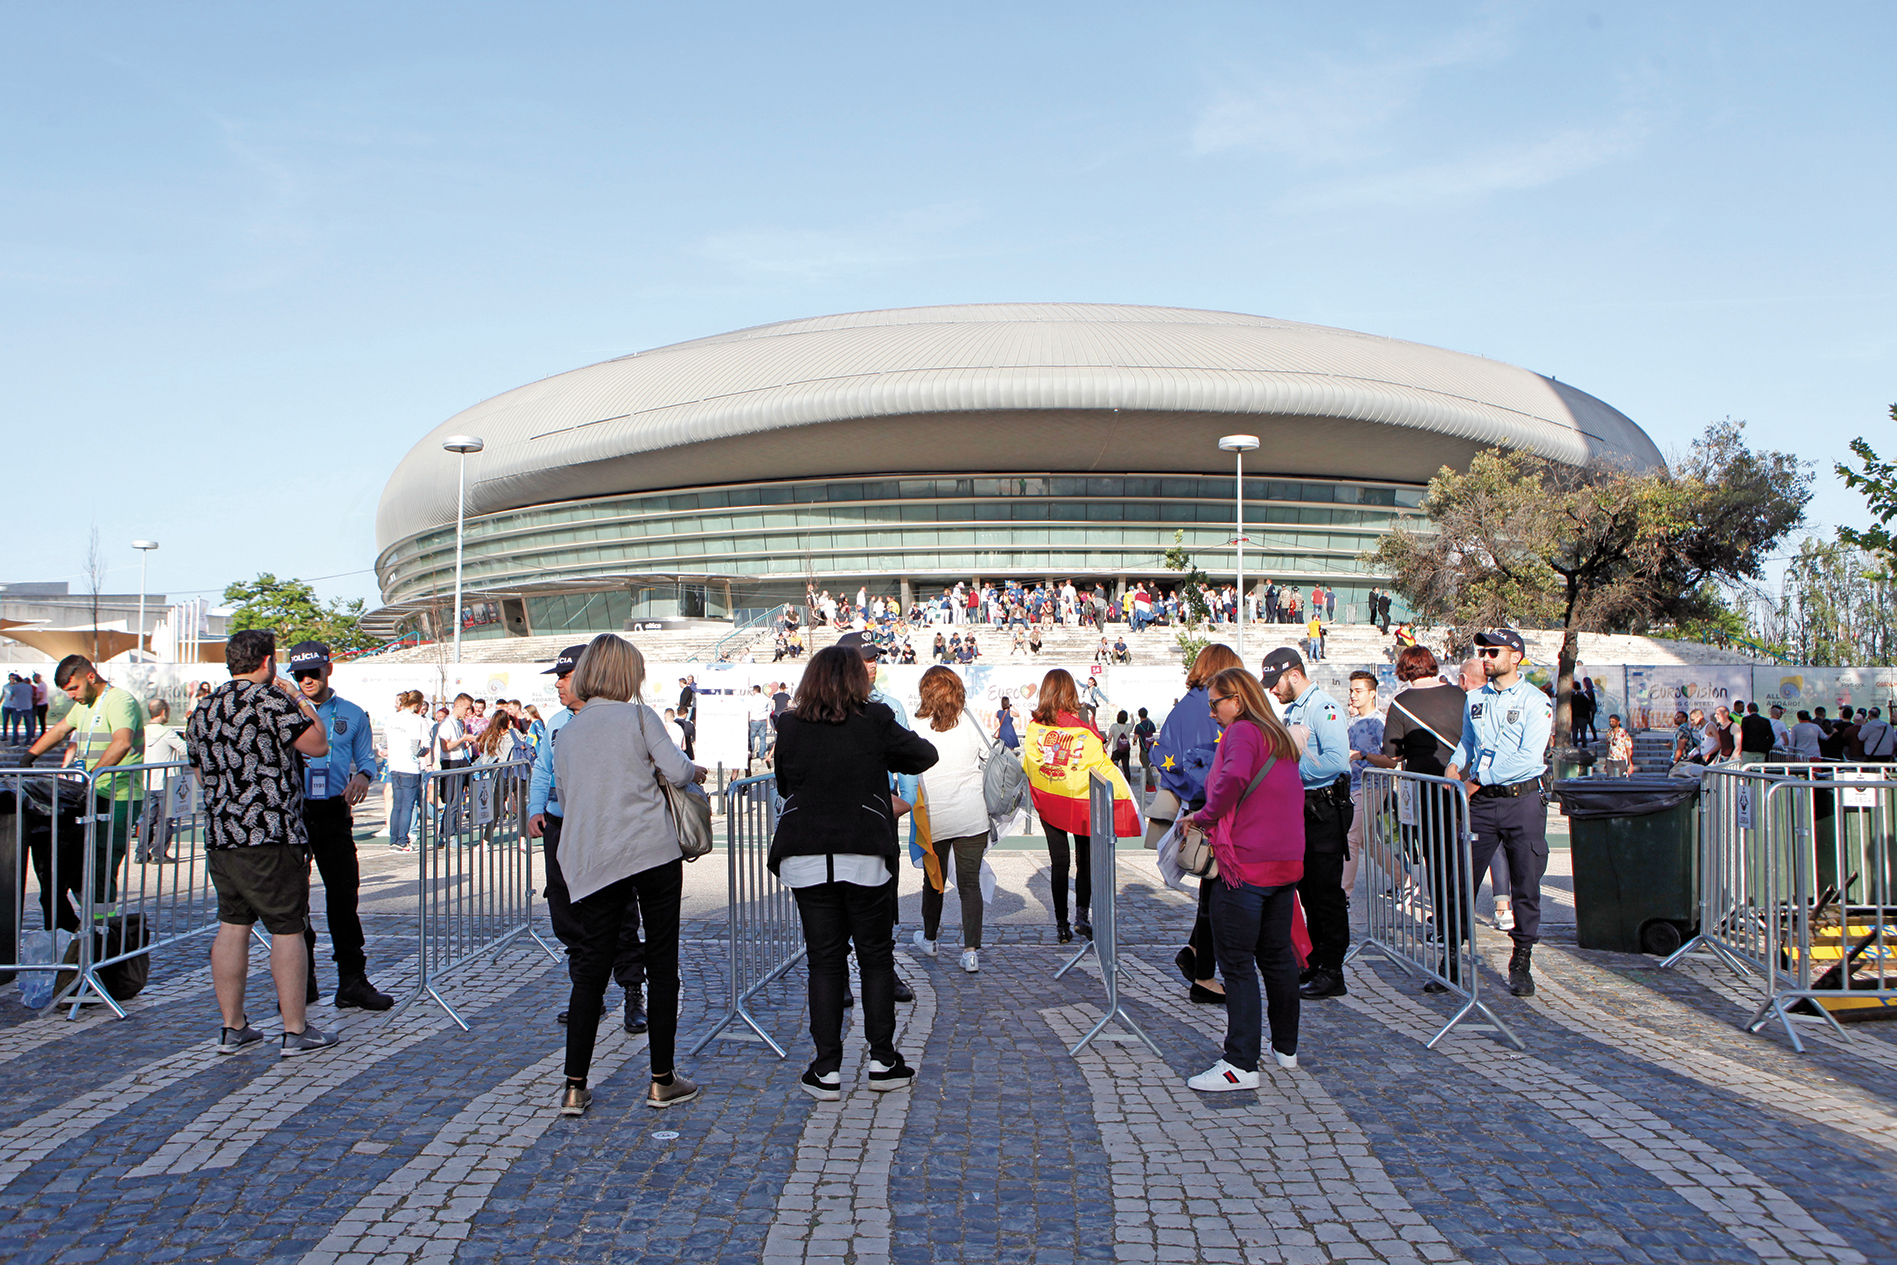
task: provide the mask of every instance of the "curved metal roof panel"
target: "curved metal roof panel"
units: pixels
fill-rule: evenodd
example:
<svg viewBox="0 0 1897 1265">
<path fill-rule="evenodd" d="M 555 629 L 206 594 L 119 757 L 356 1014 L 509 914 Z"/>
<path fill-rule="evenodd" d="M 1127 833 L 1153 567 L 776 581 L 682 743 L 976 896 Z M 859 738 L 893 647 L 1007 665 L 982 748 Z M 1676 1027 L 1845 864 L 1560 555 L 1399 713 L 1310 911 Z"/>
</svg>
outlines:
<svg viewBox="0 0 1897 1265">
<path fill-rule="evenodd" d="M 986 304 L 854 313 L 766 325 L 625 356 L 530 383 L 475 405 L 434 428 L 400 463 L 386 486 L 377 518 L 378 549 L 455 520 L 456 459 L 439 447 L 449 433 L 479 434 L 487 446 L 468 460 L 470 516 L 595 495 L 822 474 L 1018 469 L 1214 472 L 1226 468 L 1215 437 L 1240 425 L 1262 436 L 1256 472 L 1418 482 L 1488 446 L 1507 444 L 1571 463 L 1613 453 L 1642 468 L 1662 462 L 1654 443 L 1630 419 L 1592 396 L 1528 371 L 1484 358 L 1367 334 L 1248 315 L 1180 309 L 1087 304 Z"/>
</svg>

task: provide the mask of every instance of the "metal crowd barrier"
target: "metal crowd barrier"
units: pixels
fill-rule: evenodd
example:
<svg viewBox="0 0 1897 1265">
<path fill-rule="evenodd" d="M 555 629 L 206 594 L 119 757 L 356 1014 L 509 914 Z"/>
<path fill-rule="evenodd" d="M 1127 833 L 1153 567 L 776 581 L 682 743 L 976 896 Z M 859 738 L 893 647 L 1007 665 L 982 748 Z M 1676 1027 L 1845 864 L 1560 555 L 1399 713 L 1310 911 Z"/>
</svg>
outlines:
<svg viewBox="0 0 1897 1265">
<path fill-rule="evenodd" d="M 1897 771 L 1884 764 L 1761 764 L 1706 771 L 1701 802 L 1701 926 L 1695 937 L 1661 964 L 1670 966 L 1689 953 L 1706 950 L 1735 969 L 1757 975 L 1764 995 L 1745 1029 L 1754 1032 L 1777 1019 L 1795 1050 L 1804 1052 L 1796 1020 L 1818 1021 L 1845 1037 L 1836 1012 L 1897 1005 L 1897 966 L 1892 962 L 1897 937 Z"/>
<path fill-rule="evenodd" d="M 473 962 L 490 957 L 523 937 L 531 938 L 556 960 L 562 956 L 540 936 L 533 922 L 533 844 L 524 827 L 532 761 L 524 758 L 501 763 L 424 771 L 419 788 L 419 976 L 416 989 L 403 1006 L 428 996 L 464 1031 L 470 1026 L 440 992 L 447 977 Z"/>
<path fill-rule="evenodd" d="M 782 1059 L 787 1051 L 768 1033 L 748 1006 L 757 991 L 784 975 L 806 952 L 794 894 L 767 870 L 767 862 L 779 806 L 774 774 L 736 780 L 725 787 L 726 858 L 728 870 L 728 1000 L 723 1015 L 689 1050 L 695 1056 L 733 1024 L 741 1021 L 750 1031 L 730 1034 L 733 1039 L 760 1039 Z"/>
<path fill-rule="evenodd" d="M 1069 1052 L 1074 1055 L 1101 1036 L 1109 1023 L 1116 1022 L 1163 1059 L 1164 1055 L 1146 1032 L 1127 1014 L 1120 999 L 1117 960 L 1117 840 L 1115 835 L 1112 784 L 1097 773 L 1090 775 L 1090 831 L 1093 937 L 1054 974 L 1058 980 L 1089 954 L 1095 955 L 1107 994 L 1101 1018 Z"/>
<path fill-rule="evenodd" d="M 1524 1044 L 1481 998 L 1481 969 L 1475 945 L 1474 898 L 1483 876 L 1473 872 L 1469 791 L 1463 783 L 1452 779 L 1396 770 L 1366 768 L 1361 781 L 1361 811 L 1365 814 L 1363 848 L 1388 882 L 1371 881 L 1366 933 L 1352 948 L 1344 961 L 1373 952 L 1409 972 L 1437 982 L 1462 1003 L 1451 1018 L 1425 1045 L 1432 1049 L 1471 1015 L 1479 1013 L 1488 1023 L 1467 1025 L 1470 1031 L 1496 1031 L 1519 1049 Z"/>
</svg>

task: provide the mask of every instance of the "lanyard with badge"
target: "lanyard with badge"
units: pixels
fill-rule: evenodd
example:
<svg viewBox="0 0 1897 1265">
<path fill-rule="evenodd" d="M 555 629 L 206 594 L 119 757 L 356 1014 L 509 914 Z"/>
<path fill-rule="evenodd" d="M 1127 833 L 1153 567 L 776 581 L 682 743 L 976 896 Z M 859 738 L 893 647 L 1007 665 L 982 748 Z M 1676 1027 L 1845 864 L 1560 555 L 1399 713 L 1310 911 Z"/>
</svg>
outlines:
<svg viewBox="0 0 1897 1265">
<path fill-rule="evenodd" d="M 319 761 L 306 760 L 304 795 L 306 799 L 325 799 L 332 796 L 330 770 L 330 756 L 326 755 Z M 327 704 L 317 707 L 319 719 L 323 719 L 328 743 L 333 752 L 338 737 L 347 735 L 349 728 L 348 720 L 339 715 L 338 699 L 333 693 Z M 323 706 L 328 707 L 328 715 L 324 716 Z"/>
</svg>

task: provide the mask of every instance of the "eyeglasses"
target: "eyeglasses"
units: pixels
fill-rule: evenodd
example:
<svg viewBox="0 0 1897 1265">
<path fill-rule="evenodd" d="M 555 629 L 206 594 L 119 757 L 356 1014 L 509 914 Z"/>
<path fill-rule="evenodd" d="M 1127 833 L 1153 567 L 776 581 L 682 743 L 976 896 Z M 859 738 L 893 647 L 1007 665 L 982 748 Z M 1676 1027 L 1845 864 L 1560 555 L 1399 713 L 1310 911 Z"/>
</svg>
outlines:
<svg viewBox="0 0 1897 1265">
<path fill-rule="evenodd" d="M 1485 658 L 1499 658 L 1504 651 L 1505 647 L 1482 647 L 1477 650 L 1478 655 Z"/>
</svg>

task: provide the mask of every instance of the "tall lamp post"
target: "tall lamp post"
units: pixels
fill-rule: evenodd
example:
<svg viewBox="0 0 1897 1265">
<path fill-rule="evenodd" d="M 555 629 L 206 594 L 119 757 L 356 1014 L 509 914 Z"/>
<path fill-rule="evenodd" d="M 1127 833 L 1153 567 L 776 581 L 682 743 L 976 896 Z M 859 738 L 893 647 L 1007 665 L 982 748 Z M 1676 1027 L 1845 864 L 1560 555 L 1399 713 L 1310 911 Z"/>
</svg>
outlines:
<svg viewBox="0 0 1897 1265">
<path fill-rule="evenodd" d="M 158 542 L 146 540 L 136 540 L 131 543 L 132 547 L 141 552 L 141 570 L 137 636 L 140 642 L 144 643 L 145 629 L 147 575 L 147 567 L 149 552 L 159 547 Z M 145 646 L 148 657 L 150 653 L 149 646 Z"/>
<path fill-rule="evenodd" d="M 1237 606 L 1236 651 L 1242 662 L 1245 652 L 1244 639 L 1246 618 L 1247 596 L 1244 583 L 1243 546 L 1245 542 L 1243 520 L 1243 453 L 1260 448 L 1260 441 L 1256 436 L 1239 434 L 1225 436 L 1218 441 L 1220 450 L 1234 453 L 1236 465 L 1235 493 Z"/>
<path fill-rule="evenodd" d="M 463 563 L 463 547 L 465 523 L 465 464 L 467 454 L 481 452 L 485 444 L 481 438 L 467 435 L 449 436 L 443 443 L 443 450 L 460 455 L 458 485 L 455 563 L 455 593 L 453 613 L 454 625 L 454 661 L 457 666 L 461 663 Z"/>
</svg>

